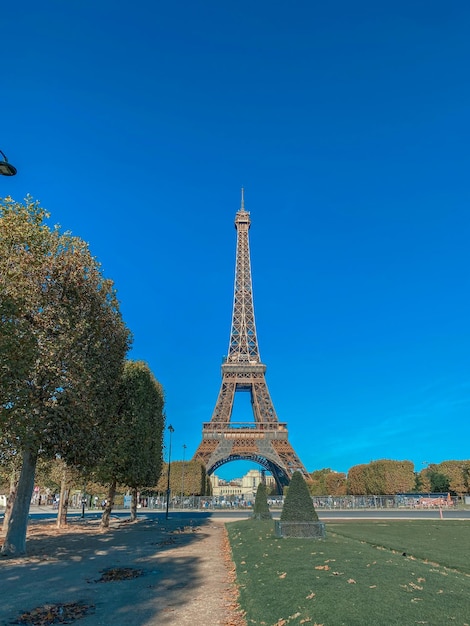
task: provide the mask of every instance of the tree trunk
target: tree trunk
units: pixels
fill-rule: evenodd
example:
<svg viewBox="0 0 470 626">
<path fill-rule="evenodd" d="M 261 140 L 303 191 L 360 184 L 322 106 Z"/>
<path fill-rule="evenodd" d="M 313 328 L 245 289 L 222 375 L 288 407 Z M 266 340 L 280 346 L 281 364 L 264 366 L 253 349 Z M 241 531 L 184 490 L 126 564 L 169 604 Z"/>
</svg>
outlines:
<svg viewBox="0 0 470 626">
<path fill-rule="evenodd" d="M 108 492 L 108 496 L 106 502 L 103 512 L 101 521 L 100 526 L 102 529 L 109 528 L 109 522 L 111 513 L 114 503 L 114 498 L 116 490 L 116 482 L 114 479 L 109 486 Z"/>
<path fill-rule="evenodd" d="M 13 469 L 10 478 L 10 487 L 5 510 L 2 531 L 6 533 L 11 515 L 12 510 L 16 496 L 17 492 L 19 476 L 18 469 Z"/>
<path fill-rule="evenodd" d="M 130 521 L 135 521 L 137 516 L 137 503 L 138 493 L 137 488 L 133 488 L 132 491 L 131 505 L 130 512 Z"/>
<path fill-rule="evenodd" d="M 29 511 L 34 485 L 35 474 L 37 459 L 37 451 L 25 450 L 22 455 L 22 466 L 18 483 L 17 492 L 13 505 L 3 546 L 1 552 L 3 556 L 18 556 L 26 554 L 26 539 Z"/>
<path fill-rule="evenodd" d="M 68 469 L 64 468 L 62 476 L 60 493 L 58 509 L 57 518 L 56 524 L 58 528 L 64 528 L 67 524 L 67 516 L 69 497 L 69 482 L 67 476 L 67 470 Z"/>
</svg>

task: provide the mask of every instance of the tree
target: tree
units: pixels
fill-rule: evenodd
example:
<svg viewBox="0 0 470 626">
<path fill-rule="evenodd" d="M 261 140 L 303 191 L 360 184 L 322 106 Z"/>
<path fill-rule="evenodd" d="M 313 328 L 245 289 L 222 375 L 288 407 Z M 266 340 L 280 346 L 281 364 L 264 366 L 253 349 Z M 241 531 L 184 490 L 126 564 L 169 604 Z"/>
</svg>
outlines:
<svg viewBox="0 0 470 626">
<path fill-rule="evenodd" d="M 288 488 L 280 518 L 282 521 L 291 522 L 317 522 L 318 519 L 308 487 L 301 473 L 296 470 L 293 475 Z"/>
<path fill-rule="evenodd" d="M 408 461 L 398 461 L 383 459 L 382 460 L 372 461 L 368 464 L 353 466 L 348 473 L 348 493 L 355 495 L 389 495 L 399 493 L 405 493 L 413 490 L 415 483 L 414 467 L 412 462 Z"/>
<path fill-rule="evenodd" d="M 437 471 L 447 477 L 448 481 L 448 488 L 441 491 L 450 491 L 459 495 L 459 496 L 463 496 L 463 494 L 468 493 L 468 473 L 470 469 L 470 461 L 460 461 L 448 460 L 442 462 L 437 465 Z"/>
<path fill-rule="evenodd" d="M 366 480 L 366 470 L 367 466 L 364 464 L 360 464 L 351 467 L 348 472 L 347 477 L 347 483 L 348 493 L 354 495 L 363 495 L 367 493 Z"/>
<path fill-rule="evenodd" d="M 253 514 L 253 518 L 259 520 L 267 520 L 272 518 L 271 512 L 270 512 L 267 500 L 267 494 L 266 487 L 265 483 L 261 481 L 258 486 L 254 505 Z"/>
<path fill-rule="evenodd" d="M 86 243 L 68 233 L 62 233 L 59 227 L 50 228 L 45 222 L 49 214 L 28 196 L 24 205 L 8 198 L 0 201 L 0 309 L 2 316 L 0 332 L 0 345 L 5 352 L 2 356 L 2 401 L 0 407 L 0 426 L 7 444 L 14 446 L 23 459 L 16 496 L 2 551 L 3 555 L 19 555 L 25 552 L 28 514 L 38 457 L 51 458 L 59 456 L 70 466 L 83 468 L 92 463 L 102 445 L 102 434 L 110 430 L 106 427 L 113 413 L 117 386 L 130 340 L 129 332 L 122 319 L 112 281 L 103 278 L 99 262 L 91 255 Z"/>
<path fill-rule="evenodd" d="M 2 527 L 3 532 L 6 533 L 11 515 L 12 510 L 16 495 L 19 477 L 20 464 L 20 460 L 15 450 L 7 449 L 3 449 L 0 455 L 0 491 L 4 491 L 8 494 L 7 498 Z M 2 490 L 2 483 L 4 487 Z"/>
<path fill-rule="evenodd" d="M 37 476 L 41 477 L 43 482 L 47 482 L 54 487 L 54 492 L 59 492 L 59 498 L 56 523 L 57 527 L 61 528 L 67 526 L 67 516 L 70 496 L 72 488 L 83 482 L 83 478 L 79 470 L 66 464 L 61 458 L 57 457 L 49 461 L 39 461 L 36 472 Z"/>
<path fill-rule="evenodd" d="M 347 485 L 346 474 L 339 472 L 330 472 L 325 479 L 326 488 L 328 495 L 335 496 L 341 496 L 346 495 L 347 491 Z"/>
<path fill-rule="evenodd" d="M 113 422 L 112 435 L 101 453 L 96 473 L 102 481 L 108 482 L 109 488 L 106 507 L 103 513 L 102 527 L 109 527 L 109 518 L 113 505 L 117 483 L 129 486 L 133 494 L 131 512 L 131 518 L 136 519 L 137 493 L 139 488 L 148 487 L 157 483 L 162 467 L 162 444 L 164 424 L 164 396 L 162 387 L 154 377 L 147 364 L 141 361 L 129 361 L 125 363 L 118 391 L 118 401 Z"/>
<path fill-rule="evenodd" d="M 343 473 L 336 472 L 327 467 L 323 469 L 314 471 L 310 475 L 311 479 L 308 486 L 311 495 L 319 495 L 317 496 L 331 495 L 335 496 L 346 495 L 346 475 Z"/>
<path fill-rule="evenodd" d="M 170 493 L 177 494 L 181 493 L 181 487 L 183 483 L 183 471 L 184 473 L 184 493 L 190 495 L 210 495 L 211 491 L 211 485 L 210 480 L 206 473 L 205 465 L 199 461 L 190 460 L 190 461 L 171 461 L 170 484 Z M 162 493 L 166 492 L 167 487 L 168 463 L 164 463 L 160 478 L 154 487 L 156 491 Z"/>
<path fill-rule="evenodd" d="M 373 461 L 370 465 L 376 467 L 379 480 L 376 483 L 379 489 L 376 493 L 380 495 L 387 495 L 401 493 L 407 493 L 413 490 L 415 481 L 414 466 L 411 461 L 385 460 Z"/>
<path fill-rule="evenodd" d="M 450 481 L 448 477 L 444 473 L 437 471 L 431 471 L 433 470 L 427 472 L 430 483 L 430 491 L 434 493 L 444 493 L 449 491 L 450 487 Z"/>
<path fill-rule="evenodd" d="M 329 495 L 326 485 L 326 477 L 333 471 L 329 468 L 325 468 L 320 470 L 316 470 L 310 474 L 311 480 L 308 485 L 309 490 L 312 495 Z"/>
</svg>

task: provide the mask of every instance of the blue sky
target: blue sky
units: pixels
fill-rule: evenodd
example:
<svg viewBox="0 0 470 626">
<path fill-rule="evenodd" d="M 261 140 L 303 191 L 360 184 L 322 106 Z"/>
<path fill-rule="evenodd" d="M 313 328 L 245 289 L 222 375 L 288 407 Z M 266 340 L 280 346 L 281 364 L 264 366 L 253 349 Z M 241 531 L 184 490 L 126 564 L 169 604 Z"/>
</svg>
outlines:
<svg viewBox="0 0 470 626">
<path fill-rule="evenodd" d="M 267 365 L 267 382 L 280 420 L 288 423 L 289 439 L 309 471 L 326 467 L 341 471 L 377 458 L 411 459 L 419 471 L 424 463 L 469 458 L 470 355 L 470 198 L 469 177 L 470 155 L 470 6 L 466 2 L 400 1 L 392 3 L 335 1 L 179 2 L 102 0 L 78 3 L 27 0 L 2 6 L 1 148 L 18 170 L 17 177 L 0 179 L 0 195 L 22 200 L 28 192 L 52 213 L 52 221 L 86 240 L 117 288 L 123 315 L 135 338 L 131 358 L 146 360 L 166 390 L 168 422 L 174 426 L 173 458 L 191 457 L 201 438 L 202 422 L 210 420 L 219 389 L 221 357 L 227 352 L 231 320 L 236 236 L 233 221 L 240 204 L 240 188 L 245 186 L 245 203 L 252 220 L 250 236 L 257 329 L 261 358 Z M 225 477 L 240 475 L 242 469 L 234 462 L 219 471 Z"/>
</svg>

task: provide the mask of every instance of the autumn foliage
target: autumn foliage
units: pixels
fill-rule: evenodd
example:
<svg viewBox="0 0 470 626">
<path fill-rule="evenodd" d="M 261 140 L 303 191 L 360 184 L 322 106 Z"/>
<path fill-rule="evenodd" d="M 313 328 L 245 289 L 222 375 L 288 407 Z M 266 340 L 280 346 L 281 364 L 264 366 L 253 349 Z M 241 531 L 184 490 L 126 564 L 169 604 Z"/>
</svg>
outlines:
<svg viewBox="0 0 470 626">
<path fill-rule="evenodd" d="M 353 466 L 348 473 L 348 492 L 353 495 L 391 495 L 399 493 L 405 493 L 413 491 L 415 484 L 414 466 L 412 462 L 407 461 L 379 460 L 366 464 Z"/>
<path fill-rule="evenodd" d="M 170 475 L 170 490 L 173 495 L 180 495 L 182 492 L 184 496 L 194 495 L 207 495 L 207 478 L 205 466 L 198 461 L 188 460 L 190 461 L 172 461 Z M 149 488 L 162 493 L 166 492 L 167 486 L 168 464 L 164 463 L 160 478 L 155 486 L 148 485 Z"/>
</svg>

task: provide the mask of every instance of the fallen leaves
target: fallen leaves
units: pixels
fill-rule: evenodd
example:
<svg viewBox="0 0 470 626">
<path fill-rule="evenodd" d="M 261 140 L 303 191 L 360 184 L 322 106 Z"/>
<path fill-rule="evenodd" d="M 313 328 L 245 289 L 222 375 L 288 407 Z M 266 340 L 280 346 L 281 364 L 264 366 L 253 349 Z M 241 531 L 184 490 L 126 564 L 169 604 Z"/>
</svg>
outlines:
<svg viewBox="0 0 470 626">
<path fill-rule="evenodd" d="M 246 622 L 245 615 L 239 604 L 239 588 L 236 584 L 236 567 L 232 559 L 232 553 L 227 531 L 225 525 L 222 540 L 221 551 L 227 571 L 228 584 L 225 592 L 226 604 L 226 608 L 227 612 L 225 616 L 224 626 L 246 626 Z"/>
<path fill-rule="evenodd" d="M 94 611 L 95 606 L 91 604 L 90 605 L 73 602 L 58 604 L 53 605 L 47 604 L 20 615 L 12 624 L 22 624 L 30 626 L 48 626 L 52 624 L 67 624 L 83 617 L 87 614 Z"/>
<path fill-rule="evenodd" d="M 173 545 L 177 543 L 175 539 L 170 537 L 170 538 L 157 542 L 152 542 L 151 545 L 156 545 L 159 547 L 165 546 L 168 545 Z"/>
<path fill-rule="evenodd" d="M 412 589 L 419 590 L 423 590 L 423 587 L 416 584 L 412 582 L 410 582 L 409 585 Z"/>
<path fill-rule="evenodd" d="M 123 568 L 120 567 L 116 568 L 110 568 L 102 571 L 102 577 L 96 581 L 99 582 L 107 582 L 114 581 L 127 580 L 139 577 L 143 575 L 143 570 L 139 569 L 131 568 Z"/>
</svg>

